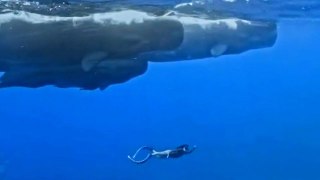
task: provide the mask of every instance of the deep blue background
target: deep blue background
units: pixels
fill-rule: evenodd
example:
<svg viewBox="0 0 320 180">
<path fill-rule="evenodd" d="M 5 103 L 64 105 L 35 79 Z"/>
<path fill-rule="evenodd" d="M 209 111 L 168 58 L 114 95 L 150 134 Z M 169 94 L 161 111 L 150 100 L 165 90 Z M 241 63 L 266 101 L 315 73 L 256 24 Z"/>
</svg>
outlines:
<svg viewBox="0 0 320 180">
<path fill-rule="evenodd" d="M 124 84 L 113 86 L 104 91 L 81 91 L 74 89 L 61 89 L 50 87 L 36 89 L 14 88 L 0 90 L 0 161 L 6 161 L 6 180 L 160 180 L 190 179 L 211 180 L 315 180 L 320 179 L 319 169 L 320 165 L 320 60 L 319 49 L 320 45 L 319 22 L 287 22 L 279 24 L 279 39 L 273 48 L 252 51 L 239 55 L 197 61 L 151 64 L 147 73 Z M 145 165 L 134 165 L 126 158 L 127 154 L 132 154 L 140 145 L 151 145 L 160 149 L 173 148 L 183 143 L 197 144 L 198 148 L 193 154 L 174 160 L 161 160 L 153 159 Z"/>
</svg>

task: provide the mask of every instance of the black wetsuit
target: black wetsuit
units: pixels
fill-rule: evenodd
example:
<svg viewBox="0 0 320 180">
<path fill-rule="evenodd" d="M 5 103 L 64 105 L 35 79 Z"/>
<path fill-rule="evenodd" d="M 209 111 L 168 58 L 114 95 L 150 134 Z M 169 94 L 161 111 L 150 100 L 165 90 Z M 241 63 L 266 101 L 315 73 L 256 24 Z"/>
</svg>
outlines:
<svg viewBox="0 0 320 180">
<path fill-rule="evenodd" d="M 190 145 L 180 145 L 182 146 L 178 146 L 175 150 L 172 150 L 169 154 L 169 158 L 178 158 L 186 154 L 192 153 L 191 152 L 195 149 L 191 149 L 190 151 L 189 146 Z"/>
</svg>

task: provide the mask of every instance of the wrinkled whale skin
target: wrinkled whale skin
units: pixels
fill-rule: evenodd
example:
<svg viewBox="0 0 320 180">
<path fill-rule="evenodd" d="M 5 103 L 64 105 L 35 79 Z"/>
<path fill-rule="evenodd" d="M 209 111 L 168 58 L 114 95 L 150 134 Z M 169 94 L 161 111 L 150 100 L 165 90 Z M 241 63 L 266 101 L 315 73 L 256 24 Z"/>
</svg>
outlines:
<svg viewBox="0 0 320 180">
<path fill-rule="evenodd" d="M 25 87 L 36 88 L 51 85 L 62 88 L 75 87 L 88 90 L 104 89 L 111 85 L 125 82 L 146 72 L 150 61 L 157 62 L 164 62 L 190 60 L 242 53 L 254 49 L 270 47 L 274 45 L 277 37 L 277 27 L 275 23 L 243 20 L 235 18 L 209 19 L 195 17 L 184 15 L 170 14 L 158 16 L 141 11 L 128 9 L 119 11 L 93 14 L 85 16 L 73 17 L 53 16 L 31 13 L 22 11 L 14 12 L 8 12 L 0 14 L 0 71 L 5 73 L 0 79 L 0 87 Z"/>
</svg>

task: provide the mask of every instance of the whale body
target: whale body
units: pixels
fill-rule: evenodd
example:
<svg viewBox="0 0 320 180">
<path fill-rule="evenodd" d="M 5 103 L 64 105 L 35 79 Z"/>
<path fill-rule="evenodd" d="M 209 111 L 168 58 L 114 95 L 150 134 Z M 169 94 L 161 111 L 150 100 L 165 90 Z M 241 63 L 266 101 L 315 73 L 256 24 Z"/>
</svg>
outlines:
<svg viewBox="0 0 320 180">
<path fill-rule="evenodd" d="M 38 14 L 24 11 L 10 11 L 0 13 L 0 71 L 5 73 L 0 79 L 0 87 L 11 87 L 18 86 L 35 88 L 48 85 L 52 85 L 63 88 L 74 87 L 91 90 L 99 88 L 104 89 L 110 85 L 125 82 L 130 79 L 146 72 L 149 61 L 164 62 L 190 60 L 233 54 L 238 54 L 254 49 L 270 47 L 275 43 L 277 36 L 277 27 L 275 23 L 254 21 L 232 18 L 211 19 L 191 16 L 185 14 L 169 13 L 161 15 L 156 15 L 139 10 L 126 9 L 102 13 L 95 13 L 84 16 L 58 16 Z"/>
</svg>

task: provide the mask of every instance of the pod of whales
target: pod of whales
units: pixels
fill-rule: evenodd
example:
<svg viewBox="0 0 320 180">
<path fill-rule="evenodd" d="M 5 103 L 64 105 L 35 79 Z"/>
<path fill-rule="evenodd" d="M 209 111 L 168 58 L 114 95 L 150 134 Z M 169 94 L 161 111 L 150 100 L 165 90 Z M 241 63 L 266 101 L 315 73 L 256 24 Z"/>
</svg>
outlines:
<svg viewBox="0 0 320 180">
<path fill-rule="evenodd" d="M 0 88 L 18 86 L 35 88 L 50 85 L 63 88 L 74 87 L 87 90 L 104 89 L 113 84 L 122 83 L 127 81 L 146 72 L 149 61 L 164 62 L 190 60 L 233 54 L 238 54 L 249 50 L 274 46 L 277 36 L 277 28 L 275 23 L 269 22 L 250 21 L 236 18 L 227 18 L 213 19 L 170 12 L 161 15 L 157 15 L 136 9 L 124 9 L 101 13 L 95 13 L 83 16 L 68 16 L 46 15 L 22 11 L 8 11 L 0 13 L 0 72 L 5 72 L 0 79 Z"/>
</svg>

